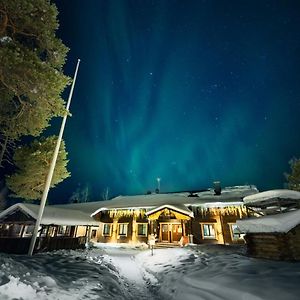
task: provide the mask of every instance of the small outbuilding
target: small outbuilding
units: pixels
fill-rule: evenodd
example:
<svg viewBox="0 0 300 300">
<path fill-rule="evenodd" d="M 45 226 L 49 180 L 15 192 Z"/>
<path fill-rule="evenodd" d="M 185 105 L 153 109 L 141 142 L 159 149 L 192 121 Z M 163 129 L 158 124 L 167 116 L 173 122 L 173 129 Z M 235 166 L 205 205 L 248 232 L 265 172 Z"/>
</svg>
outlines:
<svg viewBox="0 0 300 300">
<path fill-rule="evenodd" d="M 245 197 L 244 202 L 248 211 L 252 213 L 252 217 L 237 221 L 237 225 L 240 231 L 245 234 L 244 238 L 247 244 L 247 251 L 250 256 L 278 260 L 300 260 L 300 192 L 285 190 L 272 190 Z"/>
</svg>

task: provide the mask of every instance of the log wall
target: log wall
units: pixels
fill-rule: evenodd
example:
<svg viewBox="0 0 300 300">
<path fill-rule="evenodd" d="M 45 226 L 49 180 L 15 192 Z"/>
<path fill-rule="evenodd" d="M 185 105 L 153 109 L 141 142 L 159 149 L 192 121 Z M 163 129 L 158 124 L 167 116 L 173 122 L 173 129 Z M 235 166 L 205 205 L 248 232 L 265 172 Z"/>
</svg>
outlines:
<svg viewBox="0 0 300 300">
<path fill-rule="evenodd" d="M 300 224 L 291 230 L 287 233 L 250 233 L 245 236 L 245 238 L 247 245 L 247 249 L 248 255 L 259 258 L 263 258 L 277 260 L 300 261 Z"/>
<path fill-rule="evenodd" d="M 199 244 L 243 244 L 246 242 L 242 239 L 233 239 L 231 231 L 230 224 L 234 224 L 241 218 L 236 214 L 232 213 L 228 212 L 228 213 L 224 215 L 220 214 L 213 214 L 208 212 L 204 215 L 196 211 L 194 218 L 190 222 L 191 233 L 193 234 L 194 238 L 194 243 Z M 202 237 L 201 223 L 214 224 L 215 229 L 216 237 L 215 239 L 210 239 Z"/>
<path fill-rule="evenodd" d="M 133 238 L 133 216 L 127 216 L 121 217 L 114 219 L 110 217 L 107 213 L 102 213 L 99 219 L 101 223 L 100 226 L 100 230 L 99 228 L 100 233 L 97 239 L 98 242 L 109 243 L 109 242 L 118 243 L 128 243 L 132 242 Z M 118 235 L 118 227 L 120 223 L 124 223 L 128 224 L 127 230 L 127 234 L 126 236 Z M 110 235 L 103 235 L 103 229 L 104 223 L 108 223 L 112 224 L 112 231 Z M 142 242 L 147 243 L 148 239 L 148 236 L 138 236 L 138 234 L 135 238 L 135 242 Z M 138 218 L 134 221 L 137 223 L 148 223 L 147 219 L 143 218 Z M 149 232 L 149 226 L 148 228 L 148 234 Z"/>
<path fill-rule="evenodd" d="M 236 220 L 241 218 L 241 215 L 235 210 L 223 208 L 222 210 L 215 209 L 211 210 L 206 210 L 205 214 L 200 210 L 194 211 L 195 218 L 185 221 L 185 235 L 192 234 L 194 243 L 201 244 L 203 243 L 208 244 L 243 244 L 245 243 L 243 239 L 233 239 L 230 226 L 236 222 Z M 128 243 L 133 241 L 133 216 L 127 216 L 115 218 L 111 217 L 108 212 L 101 212 L 95 218 L 101 222 L 100 227 L 100 234 L 97 240 L 100 242 Z M 153 221 L 151 226 L 148 226 L 148 234 L 155 233 L 159 238 L 160 229 L 159 227 L 161 222 L 170 223 L 180 221 L 171 216 L 161 215 L 157 220 Z M 204 238 L 202 232 L 201 227 L 201 223 L 214 224 L 215 234 L 216 232 L 215 238 Z M 128 223 L 128 229 L 127 236 L 119 236 L 117 233 L 118 223 Z M 111 235 L 103 236 L 103 223 L 110 223 L 113 227 Z M 136 223 L 148 223 L 147 217 L 145 216 L 136 219 Z M 148 237 L 137 236 L 134 241 L 143 242 L 147 242 Z"/>
</svg>

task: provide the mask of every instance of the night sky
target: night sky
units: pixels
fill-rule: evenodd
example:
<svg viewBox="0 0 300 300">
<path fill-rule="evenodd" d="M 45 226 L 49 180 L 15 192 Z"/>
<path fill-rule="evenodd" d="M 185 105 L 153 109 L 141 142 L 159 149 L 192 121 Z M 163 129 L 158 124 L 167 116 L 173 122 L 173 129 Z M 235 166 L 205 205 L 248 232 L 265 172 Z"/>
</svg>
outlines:
<svg viewBox="0 0 300 300">
<path fill-rule="evenodd" d="M 256 184 L 259 189 L 282 188 L 285 181 L 283 173 L 289 170 L 288 162 L 293 156 L 300 157 L 299 119 L 300 111 L 300 1 L 182 1 L 117 0 L 103 1 L 57 0 L 60 24 L 58 34 L 70 49 L 64 73 L 73 76 L 77 58 L 82 59 L 71 108 L 72 118 L 68 119 L 65 136 L 70 161 L 69 166 L 72 176 L 50 192 L 50 202 L 65 202 L 78 186 L 89 185 L 91 192 L 90 200 L 101 200 L 104 189 L 108 187 L 110 196 L 142 193 L 157 188 L 156 178 L 161 177 L 161 192 L 209 188 L 214 180 L 221 180 L 222 186 L 246 184 Z"/>
</svg>

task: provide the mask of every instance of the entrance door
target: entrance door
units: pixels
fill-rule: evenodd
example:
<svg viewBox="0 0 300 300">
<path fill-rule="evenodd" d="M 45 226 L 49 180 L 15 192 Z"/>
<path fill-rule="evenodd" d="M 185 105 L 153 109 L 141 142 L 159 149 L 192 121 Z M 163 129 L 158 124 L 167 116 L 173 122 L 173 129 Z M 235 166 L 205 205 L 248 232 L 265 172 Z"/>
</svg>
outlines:
<svg viewBox="0 0 300 300">
<path fill-rule="evenodd" d="M 162 241 L 166 241 L 169 242 L 169 228 L 168 224 L 161 224 L 161 231 Z"/>
<path fill-rule="evenodd" d="M 180 224 L 173 224 L 172 227 L 172 241 L 175 242 L 179 242 L 182 236 L 182 225 Z"/>
</svg>

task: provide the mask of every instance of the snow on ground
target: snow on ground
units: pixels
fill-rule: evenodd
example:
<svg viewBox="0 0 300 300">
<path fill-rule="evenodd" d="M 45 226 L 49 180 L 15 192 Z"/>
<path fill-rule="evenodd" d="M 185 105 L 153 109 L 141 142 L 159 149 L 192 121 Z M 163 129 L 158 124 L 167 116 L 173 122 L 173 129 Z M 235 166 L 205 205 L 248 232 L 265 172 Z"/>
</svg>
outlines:
<svg viewBox="0 0 300 300">
<path fill-rule="evenodd" d="M 264 300 L 299 299 L 300 289 L 300 263 L 278 262 L 257 259 L 246 257 L 243 253 L 244 248 L 214 245 L 203 245 L 183 248 L 165 249 L 154 249 L 153 257 L 149 249 L 145 250 L 143 246 L 137 248 L 103 244 L 97 244 L 97 248 L 87 250 L 69 251 L 61 251 L 39 254 L 32 257 L 0 254 L 0 300 L 26 300 L 45 299 L 49 300 L 90 299 L 158 299 L 164 300 L 173 299 L 192 300 L 196 299 L 213 300 L 241 300 Z"/>
<path fill-rule="evenodd" d="M 146 269 L 157 274 L 156 279 L 161 283 L 157 286 L 161 294 L 167 299 L 183 299 L 192 300 L 196 299 L 215 300 L 221 299 L 225 300 L 234 299 L 250 300 L 267 299 L 277 300 L 286 299 L 299 299 L 300 289 L 299 285 L 300 279 L 300 263 L 276 262 L 251 258 L 244 256 L 240 248 L 215 245 L 203 246 L 205 245 L 187 249 L 169 249 L 168 258 L 169 265 L 162 263 L 162 258 L 159 258 L 158 262 L 152 263 L 143 263 Z M 158 257 L 162 256 L 161 250 L 156 250 Z"/>
<path fill-rule="evenodd" d="M 32 257 L 24 256 L 17 256 L 2 254 L 0 256 L 0 299 L 20 299 L 24 300 L 39 299 L 59 300 L 100 299 L 124 299 L 126 290 L 122 285 L 117 271 L 114 266 L 106 262 L 102 251 L 98 250 L 83 251 L 59 251 L 52 253 L 39 254 Z"/>
</svg>

